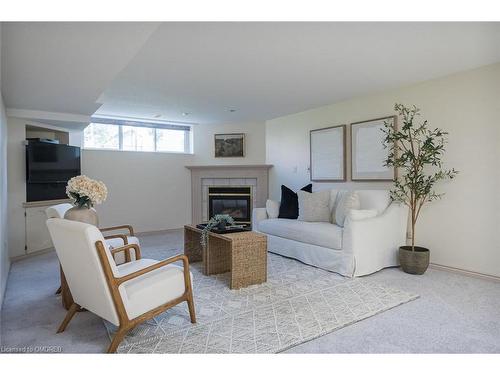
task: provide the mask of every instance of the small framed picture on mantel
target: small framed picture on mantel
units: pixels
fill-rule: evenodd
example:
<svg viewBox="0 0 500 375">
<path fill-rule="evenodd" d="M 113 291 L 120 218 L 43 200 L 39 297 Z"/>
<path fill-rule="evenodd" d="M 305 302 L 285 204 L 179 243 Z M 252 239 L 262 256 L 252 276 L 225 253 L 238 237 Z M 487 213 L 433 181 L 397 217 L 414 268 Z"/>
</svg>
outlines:
<svg viewBox="0 0 500 375">
<path fill-rule="evenodd" d="M 232 133 L 230 134 L 215 134 L 214 138 L 215 146 L 215 158 L 230 157 L 245 157 L 245 133 Z"/>
<path fill-rule="evenodd" d="M 384 165 L 384 161 L 388 158 L 389 152 L 389 148 L 384 148 L 383 143 L 385 135 L 382 131 L 385 123 L 395 128 L 397 127 L 397 116 L 390 116 L 353 123 L 351 123 L 351 181 L 392 181 L 397 178 L 397 170 L 393 167 L 388 167 Z"/>
</svg>

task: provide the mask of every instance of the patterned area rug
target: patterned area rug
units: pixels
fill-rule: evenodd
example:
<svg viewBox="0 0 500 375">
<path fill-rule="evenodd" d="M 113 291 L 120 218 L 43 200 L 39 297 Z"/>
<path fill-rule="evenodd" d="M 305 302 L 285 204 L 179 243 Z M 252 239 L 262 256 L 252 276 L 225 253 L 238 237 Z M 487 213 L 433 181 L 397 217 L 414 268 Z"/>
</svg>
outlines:
<svg viewBox="0 0 500 375">
<path fill-rule="evenodd" d="M 117 353 L 276 353 L 349 325 L 415 299 L 419 296 L 359 278 L 349 279 L 269 252 L 268 263 L 268 282 L 239 290 L 229 290 L 228 274 L 206 276 L 201 273 L 201 263 L 192 263 L 194 297 L 198 323 L 191 325 L 186 303 L 182 303 L 132 330 L 118 348 Z M 104 321 L 110 337 L 114 334 L 116 327 Z"/>
</svg>

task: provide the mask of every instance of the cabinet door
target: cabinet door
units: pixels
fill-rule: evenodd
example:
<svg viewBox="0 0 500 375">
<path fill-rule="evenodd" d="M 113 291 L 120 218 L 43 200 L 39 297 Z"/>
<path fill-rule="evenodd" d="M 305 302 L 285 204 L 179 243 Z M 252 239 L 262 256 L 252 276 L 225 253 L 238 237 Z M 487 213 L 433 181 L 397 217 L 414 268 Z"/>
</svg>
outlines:
<svg viewBox="0 0 500 375">
<path fill-rule="evenodd" d="M 47 217 L 45 213 L 45 207 L 34 207 L 30 208 L 26 208 L 26 250 L 28 254 L 53 247 L 49 233 L 46 224 Z"/>
</svg>

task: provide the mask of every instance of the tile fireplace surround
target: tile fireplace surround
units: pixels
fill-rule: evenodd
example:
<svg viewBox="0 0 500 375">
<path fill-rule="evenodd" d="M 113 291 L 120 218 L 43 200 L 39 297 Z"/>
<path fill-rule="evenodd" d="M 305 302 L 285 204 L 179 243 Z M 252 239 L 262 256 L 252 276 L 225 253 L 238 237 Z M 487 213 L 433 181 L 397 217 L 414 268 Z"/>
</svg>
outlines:
<svg viewBox="0 0 500 375">
<path fill-rule="evenodd" d="M 200 223 L 208 220 L 208 187 L 213 186 L 244 186 L 251 187 L 252 195 L 252 207 L 264 207 L 269 194 L 268 179 L 268 172 L 272 165 L 208 165 L 204 166 L 185 166 L 191 173 L 192 224 Z"/>
</svg>

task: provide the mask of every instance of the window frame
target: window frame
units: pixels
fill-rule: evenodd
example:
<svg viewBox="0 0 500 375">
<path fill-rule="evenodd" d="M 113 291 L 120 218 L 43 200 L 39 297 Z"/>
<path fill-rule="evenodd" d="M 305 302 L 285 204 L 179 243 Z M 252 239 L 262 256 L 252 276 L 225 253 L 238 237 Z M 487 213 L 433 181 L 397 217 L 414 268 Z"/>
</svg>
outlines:
<svg viewBox="0 0 500 375">
<path fill-rule="evenodd" d="M 193 130 L 191 124 L 181 124 L 146 122 L 134 120 L 125 120 L 113 118 L 93 117 L 90 120 L 89 124 L 113 125 L 118 126 L 118 148 L 90 147 L 85 146 L 85 135 L 83 136 L 82 145 L 82 149 L 86 150 L 99 151 L 139 152 L 156 153 L 193 154 Z M 123 150 L 123 126 L 143 128 L 150 128 L 154 129 L 153 135 L 154 139 L 154 151 L 140 150 Z M 157 142 L 158 138 L 157 131 L 160 130 L 174 130 L 184 132 L 184 151 L 158 151 L 158 147 Z"/>
</svg>

